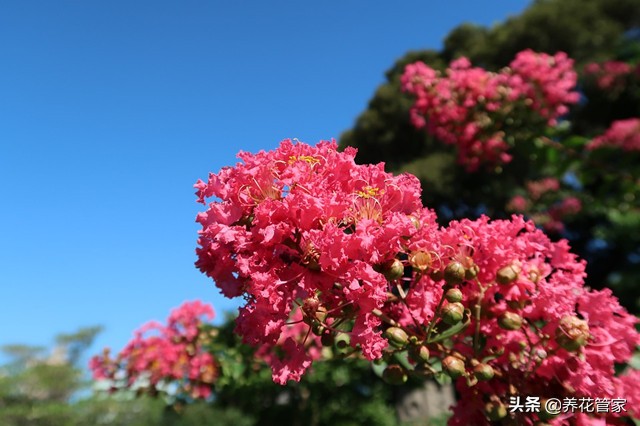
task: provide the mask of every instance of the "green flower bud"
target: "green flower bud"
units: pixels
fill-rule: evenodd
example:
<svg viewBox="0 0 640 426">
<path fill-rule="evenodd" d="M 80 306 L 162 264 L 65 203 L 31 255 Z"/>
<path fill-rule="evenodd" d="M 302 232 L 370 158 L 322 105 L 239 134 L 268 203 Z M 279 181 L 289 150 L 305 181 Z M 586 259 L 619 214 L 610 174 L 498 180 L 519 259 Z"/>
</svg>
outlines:
<svg viewBox="0 0 640 426">
<path fill-rule="evenodd" d="M 494 370 L 490 365 L 483 363 L 479 363 L 481 364 L 476 365 L 473 370 L 475 377 L 479 380 L 490 380 L 494 375 Z"/>
<path fill-rule="evenodd" d="M 398 327 L 389 327 L 384 333 L 384 337 L 394 346 L 397 348 L 401 348 L 405 346 L 409 341 L 409 337 L 407 333 L 402 329 Z"/>
<path fill-rule="evenodd" d="M 445 294 L 445 298 L 448 302 L 452 303 L 461 301 L 463 296 L 461 291 L 459 289 L 455 288 L 450 288 Z"/>
<path fill-rule="evenodd" d="M 391 259 L 383 264 L 383 273 L 385 277 L 388 281 L 393 281 L 402 277 L 404 273 L 404 266 L 399 259 Z"/>
<path fill-rule="evenodd" d="M 509 330 L 516 330 L 520 329 L 522 325 L 522 321 L 523 321 L 521 316 L 515 313 L 509 312 L 503 312 L 498 319 L 498 324 L 502 329 Z"/>
<path fill-rule="evenodd" d="M 447 265 L 444 271 L 444 279 L 447 284 L 458 284 L 463 282 L 465 278 L 466 271 L 464 267 L 461 263 L 457 261 L 453 261 Z"/>
<path fill-rule="evenodd" d="M 458 302 L 450 303 L 444 306 L 441 311 L 441 315 L 442 319 L 445 323 L 450 325 L 454 325 L 461 321 L 464 315 L 464 306 Z"/>
<path fill-rule="evenodd" d="M 465 374 L 465 367 L 464 362 L 460 359 L 456 357 L 452 356 L 446 356 L 442 361 L 442 367 L 445 372 L 453 379 L 460 377 Z"/>
<path fill-rule="evenodd" d="M 479 271 L 479 267 L 475 264 L 472 265 L 466 269 L 465 274 L 465 279 L 469 280 L 474 278 L 478 276 Z"/>
<path fill-rule="evenodd" d="M 418 346 L 412 346 L 409 348 L 409 352 L 414 361 L 420 363 L 424 363 L 429 361 L 430 355 L 429 349 L 423 345 Z"/>
<path fill-rule="evenodd" d="M 518 277 L 521 269 L 517 265 L 508 265 L 503 267 L 499 269 L 496 275 L 496 280 L 499 284 L 506 285 L 511 283 L 515 281 Z"/>
<path fill-rule="evenodd" d="M 392 385 L 401 385 L 407 381 L 408 377 L 404 369 L 400 366 L 396 364 L 393 364 L 386 367 L 383 373 L 382 377 L 385 382 Z"/>
</svg>

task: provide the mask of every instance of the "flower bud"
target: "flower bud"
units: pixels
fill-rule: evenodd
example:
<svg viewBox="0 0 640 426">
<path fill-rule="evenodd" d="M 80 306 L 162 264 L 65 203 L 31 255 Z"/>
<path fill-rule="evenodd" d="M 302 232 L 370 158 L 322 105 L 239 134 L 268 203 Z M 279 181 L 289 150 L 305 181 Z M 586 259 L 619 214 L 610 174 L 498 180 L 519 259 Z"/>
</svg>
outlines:
<svg viewBox="0 0 640 426">
<path fill-rule="evenodd" d="M 307 315 L 313 316 L 319 307 L 320 306 L 320 302 L 317 296 L 311 296 L 313 297 L 308 297 L 304 299 L 302 307 L 302 311 Z"/>
<path fill-rule="evenodd" d="M 505 405 L 500 402 L 492 401 L 485 404 L 485 411 L 487 418 L 491 421 L 497 421 L 507 416 L 507 409 Z"/>
<path fill-rule="evenodd" d="M 522 317 L 516 313 L 510 312 L 503 312 L 498 319 L 498 324 L 502 329 L 509 330 L 517 330 L 521 328 L 522 322 Z"/>
<path fill-rule="evenodd" d="M 580 347 L 585 346 L 590 335 L 587 322 L 571 315 L 567 315 L 561 319 L 555 333 L 555 340 L 559 345 L 568 351 L 577 351 Z"/>
<path fill-rule="evenodd" d="M 413 374 L 418 377 L 422 379 L 428 379 L 433 378 L 434 374 L 434 370 L 426 364 L 424 363 L 420 363 L 415 366 L 415 367 L 413 371 Z"/>
<path fill-rule="evenodd" d="M 496 281 L 500 284 L 506 285 L 511 283 L 515 281 L 518 277 L 520 269 L 517 265 L 508 265 L 503 267 L 499 269 L 496 275 Z"/>
<path fill-rule="evenodd" d="M 445 371 L 451 378 L 455 379 L 464 375 L 465 371 L 465 367 L 464 362 L 460 359 L 456 357 L 452 356 L 446 356 L 442 361 L 442 365 L 443 371 Z"/>
<path fill-rule="evenodd" d="M 464 315 L 464 306 L 458 302 L 450 303 L 443 307 L 441 313 L 442 320 L 447 324 L 452 325 L 456 324 L 461 321 Z"/>
<path fill-rule="evenodd" d="M 384 337 L 394 346 L 397 348 L 401 348 L 405 346 L 408 342 L 409 338 L 408 334 L 402 329 L 398 327 L 389 327 L 384 333 Z"/>
<path fill-rule="evenodd" d="M 490 380 L 494 375 L 494 370 L 490 365 L 483 363 L 479 363 L 481 364 L 476 365 L 473 370 L 475 377 L 479 380 Z"/>
<path fill-rule="evenodd" d="M 413 268 L 422 272 L 426 271 L 430 266 L 432 262 L 432 258 L 430 254 L 426 252 L 422 251 L 415 251 L 410 254 L 409 259 L 410 264 Z"/>
<path fill-rule="evenodd" d="M 455 288 L 450 288 L 445 294 L 445 298 L 448 302 L 452 303 L 461 301 L 463 296 L 461 291 L 459 289 Z"/>
<path fill-rule="evenodd" d="M 474 278 L 477 277 L 478 273 L 479 273 L 479 269 L 478 265 L 474 264 L 465 270 L 465 279 L 469 280 Z"/>
<path fill-rule="evenodd" d="M 430 357 L 430 353 L 427 347 L 423 345 L 418 346 L 410 346 L 409 352 L 414 361 L 419 362 L 417 363 L 424 362 L 428 362 Z"/>
<path fill-rule="evenodd" d="M 408 377 L 405 371 L 401 366 L 396 364 L 393 364 L 386 367 L 383 373 L 382 377 L 385 382 L 392 385 L 401 385 L 407 381 Z"/>
<path fill-rule="evenodd" d="M 444 279 L 447 284 L 457 284 L 462 283 L 465 277 L 466 271 L 464 267 L 461 263 L 457 261 L 453 261 L 447 265 L 444 271 Z"/>
<path fill-rule="evenodd" d="M 383 264 L 383 274 L 387 280 L 392 281 L 402 277 L 404 273 L 404 266 L 399 259 L 391 259 Z"/>
</svg>

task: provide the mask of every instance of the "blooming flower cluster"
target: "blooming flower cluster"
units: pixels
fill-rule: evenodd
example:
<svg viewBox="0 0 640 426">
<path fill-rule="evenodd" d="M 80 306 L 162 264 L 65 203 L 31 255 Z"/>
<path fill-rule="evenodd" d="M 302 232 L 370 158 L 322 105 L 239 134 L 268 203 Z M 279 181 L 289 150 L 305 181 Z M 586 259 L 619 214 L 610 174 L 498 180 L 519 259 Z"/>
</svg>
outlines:
<svg viewBox="0 0 640 426">
<path fill-rule="evenodd" d="M 555 124 L 556 119 L 568 111 L 568 105 L 578 101 L 580 95 L 572 90 L 576 83 L 577 75 L 573 69 L 573 61 L 561 52 L 553 56 L 526 50 L 519 53 L 509 67 L 494 73 L 472 66 L 466 58 L 460 58 L 451 63 L 444 75 L 421 62 L 408 65 L 401 79 L 403 90 L 415 96 L 415 102 L 411 109 L 411 118 L 414 125 L 419 128 L 426 126 L 428 131 L 444 142 L 457 146 L 459 161 L 470 171 L 476 171 L 481 164 L 495 165 L 510 162 L 509 144 L 513 142 L 518 132 L 525 130 L 523 123 L 544 125 Z M 515 120 L 514 117 L 527 116 L 527 120 Z"/>
<path fill-rule="evenodd" d="M 211 388 L 218 375 L 218 366 L 212 355 L 202 348 L 207 336 L 199 330 L 204 318 L 211 320 L 215 315 L 212 307 L 199 301 L 185 303 L 172 311 L 165 325 L 155 322 L 149 322 L 136 331 L 134 337 L 115 358 L 110 356 L 110 351 L 106 348 L 103 355 L 93 357 L 90 362 L 94 378 L 112 381 L 114 391 L 120 387 L 143 389 L 152 393 L 167 392 L 168 386 L 173 385 L 172 394 L 185 394 L 194 399 L 207 398 L 211 395 Z"/>
<path fill-rule="evenodd" d="M 640 340 L 634 326 L 638 320 L 624 311 L 609 290 L 591 291 L 583 287 L 584 264 L 571 254 L 565 240 L 554 244 L 531 224 L 515 216 L 511 221 L 490 222 L 486 219 L 454 223 L 445 232 L 459 241 L 464 237 L 473 249 L 472 259 L 479 271 L 476 278 L 462 282 L 463 304 L 475 318 L 462 334 L 452 339 L 454 353 L 444 358 L 450 371 L 459 378 L 456 384 L 461 397 L 451 424 L 462 425 L 477 424 L 509 417 L 517 424 L 535 424 L 535 418 L 529 413 L 504 413 L 505 395 L 537 395 L 542 398 L 589 397 L 630 397 L 628 409 L 637 413 L 640 407 L 637 393 L 627 393 L 628 388 L 640 375 L 636 372 L 626 376 L 614 377 L 614 364 L 627 361 Z M 574 413 L 557 416 L 542 412 L 537 419 L 559 425 L 575 424 Z M 589 418 L 585 415 L 580 424 L 603 424 L 614 419 Z"/>
<path fill-rule="evenodd" d="M 394 177 L 384 172 L 383 165 L 357 167 L 354 162 L 355 150 L 351 149 L 339 154 L 334 143 L 322 142 L 316 148 L 284 140 L 278 150 L 255 154 L 239 153 L 244 163 L 209 176 L 208 182 L 199 181 L 196 185 L 201 203 L 208 197 L 217 197 L 222 201 L 209 204 L 208 210 L 198 215 L 197 220 L 204 228 L 200 232 L 197 267 L 213 278 L 224 294 L 231 297 L 242 295 L 247 301 L 237 320 L 237 332 L 243 336 L 245 343 L 272 347 L 276 345 L 294 307 L 300 308 L 307 323 L 335 327 L 330 318 L 352 311 L 354 322 L 350 344 L 359 346 L 368 359 L 378 359 L 387 343 L 375 329 L 382 320 L 372 312 L 381 308 L 386 300 L 387 280 L 373 267 L 390 259 L 391 254 L 397 252 L 414 227 L 411 215 L 420 208 L 420 187 L 417 178 L 407 175 Z M 310 363 L 311 359 L 302 343 L 292 339 L 288 345 L 297 360 L 297 371 Z M 280 377 L 285 366 L 273 362 L 274 376 Z"/>
<path fill-rule="evenodd" d="M 345 349 L 377 362 L 387 383 L 404 383 L 409 375 L 424 377 L 449 375 L 462 395 L 450 424 L 484 424 L 503 419 L 514 424 L 530 425 L 543 420 L 555 425 L 574 424 L 579 415 L 581 424 L 600 424 L 627 413 L 598 413 L 595 417 L 574 413 L 507 413 L 506 406 L 511 396 L 628 398 L 627 410 L 639 414 L 640 400 L 632 388 L 639 375 L 615 376 L 614 365 L 628 361 L 640 338 L 634 327 L 637 319 L 626 312 L 608 290 L 597 292 L 584 288 L 585 264 L 570 253 L 566 240 L 554 244 L 533 224 L 516 215 L 510 220 L 492 221 L 488 219 L 453 221 L 446 227 L 437 226 L 435 213 L 421 205 L 419 182 L 411 175 L 394 176 L 384 172 L 383 165 L 355 165 L 353 148 L 338 153 L 335 143 L 322 142 L 315 147 L 286 140 L 275 151 L 238 155 L 243 161 L 195 184 L 199 200 L 208 208 L 196 218 L 200 225 L 197 266 L 229 297 L 242 296 L 246 301 L 236 322 L 236 332 L 266 355 L 277 383 L 298 379 L 318 355 L 318 336 L 321 345 Z"/>
<path fill-rule="evenodd" d="M 587 78 L 594 79 L 598 87 L 603 90 L 623 90 L 627 84 L 626 82 L 629 77 L 640 77 L 640 65 L 635 66 L 621 61 L 607 61 L 602 63 L 593 62 L 588 64 L 584 67 L 584 73 Z"/>
<path fill-rule="evenodd" d="M 525 186 L 526 190 L 526 195 L 515 195 L 508 203 L 506 207 L 507 211 L 524 214 L 531 218 L 537 225 L 542 226 L 548 233 L 561 233 L 565 230 L 564 220 L 568 217 L 578 214 L 582 209 L 582 203 L 580 199 L 571 195 L 567 195 L 560 190 L 560 182 L 555 178 L 544 178 L 539 180 L 527 182 Z"/>
<path fill-rule="evenodd" d="M 629 118 L 629 119 L 614 121 L 605 133 L 593 139 L 585 148 L 589 150 L 593 150 L 604 147 L 608 147 L 620 149 L 624 151 L 640 151 L 640 118 Z"/>
</svg>

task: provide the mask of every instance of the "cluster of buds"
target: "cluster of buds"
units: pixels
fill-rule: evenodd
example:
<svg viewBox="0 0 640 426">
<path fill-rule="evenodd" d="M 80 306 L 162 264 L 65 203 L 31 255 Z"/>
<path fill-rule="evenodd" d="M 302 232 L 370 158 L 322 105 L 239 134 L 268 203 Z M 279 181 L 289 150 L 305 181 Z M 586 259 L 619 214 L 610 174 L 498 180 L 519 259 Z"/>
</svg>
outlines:
<svg viewBox="0 0 640 426">
<path fill-rule="evenodd" d="M 485 217 L 475 220 L 452 221 L 446 228 L 437 225 L 435 213 L 421 205 L 419 181 L 411 175 L 391 176 L 380 166 L 355 165 L 355 149 L 338 152 L 336 144 L 323 142 L 314 147 L 286 140 L 275 151 L 241 155 L 242 162 L 195 184 L 200 200 L 217 197 L 197 219 L 201 226 L 197 266 L 214 280 L 226 296 L 242 296 L 246 302 L 236 322 L 236 332 L 261 352 L 278 355 L 268 358 L 276 383 L 299 380 L 323 347 L 333 347 L 341 357 L 356 356 L 371 360 L 383 379 L 392 384 L 404 383 L 410 376 L 452 379 L 462 397 L 454 409 L 452 425 L 485 424 L 502 417 L 512 424 L 532 425 L 543 418 L 531 413 L 503 413 L 509 397 L 516 394 L 546 397 L 612 397 L 626 389 L 639 375 L 615 376 L 614 364 L 628 361 L 640 337 L 634 327 L 637 319 L 625 312 L 608 290 L 592 291 L 584 287 L 585 264 L 570 253 L 567 241 L 554 242 L 523 217 L 492 221 Z M 628 400 L 628 412 L 637 412 L 640 400 Z M 557 425 L 573 422 L 569 414 Z"/>
<path fill-rule="evenodd" d="M 419 128 L 426 127 L 429 132 L 445 143 L 458 147 L 458 160 L 469 171 L 476 171 L 481 164 L 493 166 L 510 162 L 509 147 L 519 139 L 528 140 L 533 126 L 541 130 L 547 125 L 554 125 L 557 118 L 568 112 L 568 105 L 578 102 L 579 94 L 573 90 L 578 77 L 573 68 L 573 61 L 562 52 L 552 56 L 526 50 L 519 53 L 509 66 L 498 73 L 491 73 L 481 68 L 473 67 L 466 58 L 459 58 L 442 74 L 421 62 L 408 65 L 401 79 L 403 89 L 417 98 L 411 110 L 412 123 Z M 525 121 L 512 117 L 528 117 Z"/>
</svg>

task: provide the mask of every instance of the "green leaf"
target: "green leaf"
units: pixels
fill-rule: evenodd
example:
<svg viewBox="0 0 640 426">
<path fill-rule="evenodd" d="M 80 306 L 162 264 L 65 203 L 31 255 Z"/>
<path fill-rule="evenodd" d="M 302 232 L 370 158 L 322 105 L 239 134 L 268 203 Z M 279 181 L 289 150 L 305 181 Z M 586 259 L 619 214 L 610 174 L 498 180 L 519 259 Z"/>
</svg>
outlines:
<svg viewBox="0 0 640 426">
<path fill-rule="evenodd" d="M 442 372 L 437 372 L 434 377 L 438 384 L 443 385 L 447 385 L 451 383 L 451 378 L 446 373 Z"/>
<path fill-rule="evenodd" d="M 574 135 L 565 139 L 562 143 L 565 147 L 570 148 L 581 148 L 587 144 L 590 140 L 590 139 L 583 136 Z"/>
<path fill-rule="evenodd" d="M 464 313 L 463 319 L 458 323 L 445 329 L 434 336 L 428 340 L 429 344 L 441 341 L 453 336 L 461 331 L 467 327 L 470 323 L 471 316 L 470 312 L 467 308 Z"/>
<path fill-rule="evenodd" d="M 372 363 L 372 369 L 375 375 L 381 378 L 382 378 L 384 370 L 385 370 L 388 365 L 385 361 L 381 360 L 377 360 Z"/>
<path fill-rule="evenodd" d="M 413 370 L 414 368 L 409 361 L 408 352 L 408 351 L 404 350 L 406 351 L 398 352 L 394 353 L 393 358 L 403 367 L 408 370 Z"/>
</svg>

